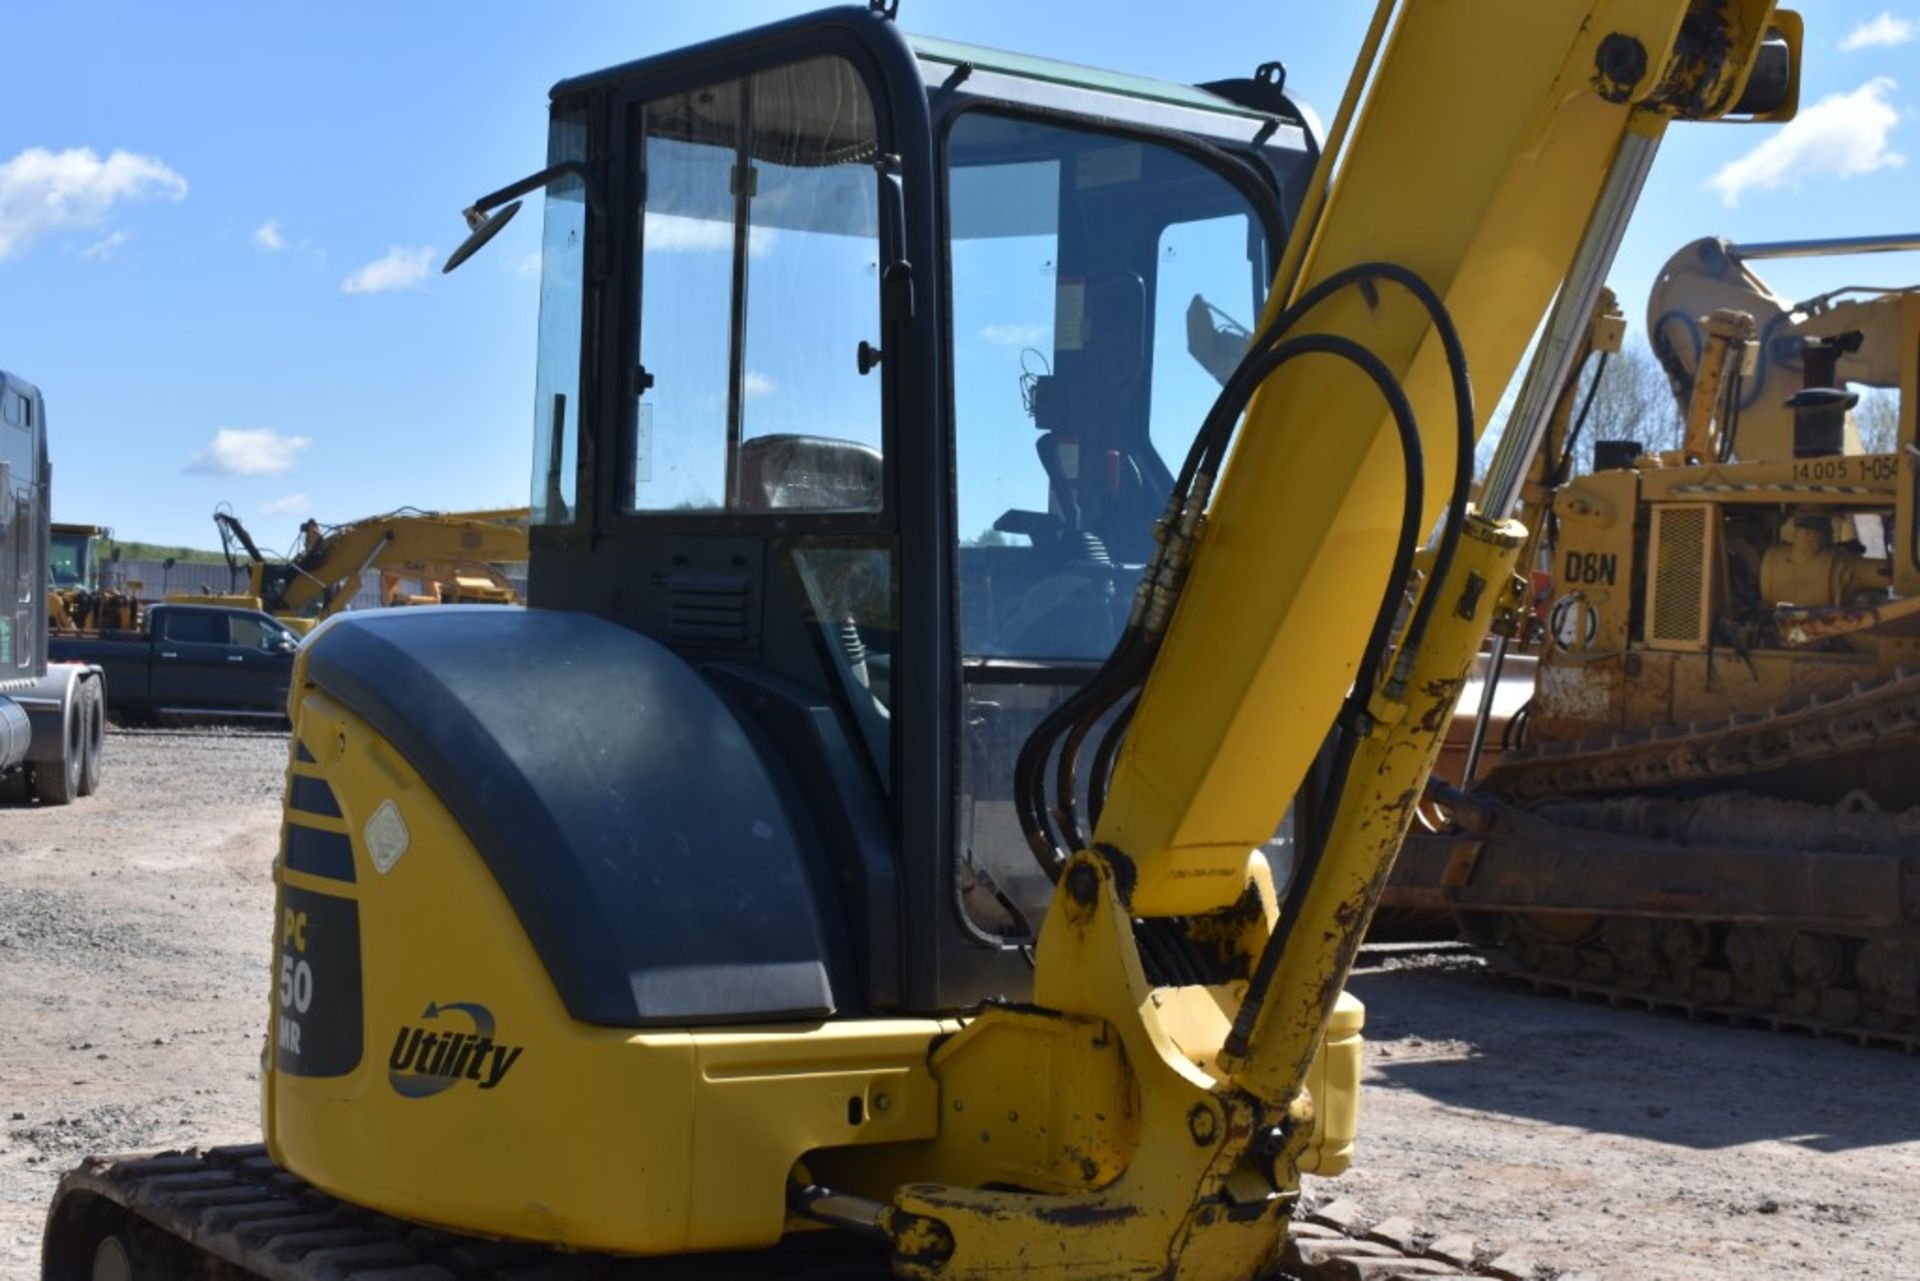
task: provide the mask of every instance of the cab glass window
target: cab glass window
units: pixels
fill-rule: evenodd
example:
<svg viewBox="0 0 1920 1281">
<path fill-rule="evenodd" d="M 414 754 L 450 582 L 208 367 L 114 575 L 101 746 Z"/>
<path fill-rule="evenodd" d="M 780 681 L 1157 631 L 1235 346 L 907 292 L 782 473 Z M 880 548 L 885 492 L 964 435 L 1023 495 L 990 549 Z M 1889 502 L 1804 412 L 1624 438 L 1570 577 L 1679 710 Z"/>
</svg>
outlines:
<svg viewBox="0 0 1920 1281">
<path fill-rule="evenodd" d="M 546 190 L 542 249 L 531 518 L 537 524 L 568 524 L 574 516 L 580 387 L 586 206 L 584 183 L 571 173 L 552 182 Z M 585 112 L 556 113 L 550 126 L 549 163 L 587 159 Z"/>
<path fill-rule="evenodd" d="M 955 428 L 957 576 L 964 704 L 960 810 L 962 903 L 983 932 L 1022 939 L 1038 926 L 1052 888 L 1017 827 L 1010 793 L 1015 757 L 1038 721 L 1075 689 L 1116 643 L 1153 542 L 1152 532 L 1195 431 L 1242 352 L 1260 309 L 1270 268 L 1264 221 L 1244 190 L 1211 165 L 1161 143 L 984 111 L 969 111 L 954 123 L 947 146 Z M 1089 758 L 1108 727 L 1102 725 L 1087 744 Z"/>
<path fill-rule="evenodd" d="M 825 56 L 652 101 L 638 109 L 643 205 L 639 213 L 641 285 L 637 396 L 627 450 L 626 506 L 644 512 L 875 511 L 883 504 L 879 369 L 878 194 L 874 113 L 864 85 L 850 63 Z"/>
<path fill-rule="evenodd" d="M 228 629 L 225 616 L 213 611 L 186 610 L 168 612 L 165 616 L 164 636 L 166 640 L 184 643 L 228 644 Z"/>
</svg>

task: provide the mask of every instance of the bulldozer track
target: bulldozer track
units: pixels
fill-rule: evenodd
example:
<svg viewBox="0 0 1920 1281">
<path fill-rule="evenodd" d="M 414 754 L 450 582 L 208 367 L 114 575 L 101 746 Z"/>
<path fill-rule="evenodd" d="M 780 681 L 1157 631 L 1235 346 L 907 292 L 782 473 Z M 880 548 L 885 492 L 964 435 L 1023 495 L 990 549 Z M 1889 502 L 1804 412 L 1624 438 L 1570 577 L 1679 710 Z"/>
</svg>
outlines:
<svg viewBox="0 0 1920 1281">
<path fill-rule="evenodd" d="M 1880 679 L 1855 682 L 1846 690 L 1808 696 L 1758 713 L 1740 714 L 1721 721 L 1658 727 L 1648 732 L 1510 752 L 1478 789 L 1517 801 L 1558 794 L 1637 791 L 1764 773 L 1867 748 L 1878 751 L 1920 739 L 1920 667 L 1903 667 Z"/>
<path fill-rule="evenodd" d="M 276 1281 L 575 1281 L 701 1279 L 705 1281 L 852 1281 L 890 1276 L 884 1245 L 833 1232 L 799 1233 L 780 1251 L 643 1260 L 562 1252 L 542 1246 L 479 1239 L 427 1228 L 337 1200 L 274 1164 L 262 1144 L 122 1157 L 94 1157 L 63 1176 L 43 1243 L 44 1277 L 56 1281 L 91 1277 L 94 1241 L 115 1234 L 155 1275 Z M 1298 1216 L 1274 1277 L 1305 1281 L 1390 1281 L 1394 1278 L 1493 1277 L 1505 1281 L 1540 1281 L 1560 1275 L 1517 1254 L 1496 1252 L 1466 1237 L 1428 1234 L 1399 1219 L 1374 1223 L 1343 1200 Z"/>
<path fill-rule="evenodd" d="M 1758 1009 L 1693 996 L 1629 989 L 1613 984 L 1559 976 L 1526 965 L 1499 948 L 1488 958 L 1495 974 L 1506 980 L 1527 985 L 1534 990 L 1580 999 L 1601 1000 L 1614 1007 L 1643 1009 L 1651 1012 L 1681 1015 L 1695 1021 L 1710 1019 L 1723 1023 L 1778 1032 L 1796 1032 L 1869 1046 L 1899 1049 L 1909 1055 L 1920 1053 L 1920 1028 L 1881 1028 L 1768 1009 Z M 1599 949 L 1586 949 L 1599 957 Z"/>
<path fill-rule="evenodd" d="M 1477 789 L 1523 808 L 1556 798 L 1595 796 L 1624 801 L 1700 782 L 1736 785 L 1741 779 L 1861 752 L 1879 753 L 1920 746 L 1920 667 L 1903 667 L 1884 677 L 1725 720 L 1657 728 L 1647 733 L 1511 752 Z M 1596 937 L 1543 944 L 1507 927 L 1523 919 L 1510 913 L 1463 914 L 1462 929 L 1485 947 L 1495 972 L 1543 991 L 1748 1026 L 1920 1052 L 1920 1017 L 1897 1001 L 1878 1009 L 1851 974 L 1848 983 L 1757 992 L 1749 981 L 1745 991 L 1728 966 L 1731 922 L 1699 918 L 1680 925 L 1711 941 L 1694 961 L 1675 967 L 1672 956 L 1652 948 L 1656 969 L 1633 973 L 1634 966 Z M 1815 931 L 1800 934 L 1840 957 L 1851 956 L 1862 940 L 1851 934 Z"/>
</svg>

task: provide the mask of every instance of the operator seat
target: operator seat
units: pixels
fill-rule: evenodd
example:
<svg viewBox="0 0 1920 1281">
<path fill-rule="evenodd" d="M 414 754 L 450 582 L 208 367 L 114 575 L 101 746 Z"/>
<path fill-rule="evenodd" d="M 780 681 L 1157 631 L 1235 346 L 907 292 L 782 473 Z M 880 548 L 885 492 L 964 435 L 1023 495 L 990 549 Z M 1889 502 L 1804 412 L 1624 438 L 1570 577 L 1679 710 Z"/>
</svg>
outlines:
<svg viewBox="0 0 1920 1281">
<path fill-rule="evenodd" d="M 739 454 L 739 506 L 748 510 L 873 511 L 882 507 L 883 459 L 880 450 L 849 439 L 800 434 L 783 433 L 758 436 L 741 442 Z"/>
</svg>

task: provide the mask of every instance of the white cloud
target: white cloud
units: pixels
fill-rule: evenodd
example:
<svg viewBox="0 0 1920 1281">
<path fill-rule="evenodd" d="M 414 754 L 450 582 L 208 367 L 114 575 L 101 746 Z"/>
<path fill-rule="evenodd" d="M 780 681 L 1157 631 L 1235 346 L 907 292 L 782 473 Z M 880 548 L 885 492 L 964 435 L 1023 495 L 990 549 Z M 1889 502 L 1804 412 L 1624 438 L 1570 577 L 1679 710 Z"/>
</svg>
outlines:
<svg viewBox="0 0 1920 1281">
<path fill-rule="evenodd" d="M 1011 348 L 1023 348 L 1037 346 L 1046 338 L 1046 330 L 1040 325 L 995 323 L 984 326 L 979 332 L 979 337 L 988 343 Z"/>
<path fill-rule="evenodd" d="M 90 148 L 73 148 L 56 153 L 42 148 L 29 148 L 0 166 L 0 261 L 17 256 L 51 233 L 100 226 L 118 203 L 128 200 L 158 198 L 181 200 L 187 193 L 187 180 L 156 158 L 115 150 L 104 160 Z"/>
<path fill-rule="evenodd" d="M 758 371 L 746 370 L 743 379 L 745 396 L 750 399 L 769 395 L 777 390 L 777 383 L 771 378 Z"/>
<path fill-rule="evenodd" d="M 96 260 L 103 261 L 109 258 L 131 238 L 129 233 L 123 229 L 112 232 L 81 250 L 82 256 Z"/>
<path fill-rule="evenodd" d="M 310 507 L 310 499 L 306 493 L 295 493 L 260 503 L 256 509 L 259 515 L 274 516 L 301 513 Z"/>
<path fill-rule="evenodd" d="M 1844 51 L 1855 51 L 1867 48 L 1900 46 L 1911 41 L 1920 30 L 1913 21 L 1895 16 L 1891 11 L 1884 11 L 1876 17 L 1855 27 L 1842 41 L 1840 47 Z"/>
<path fill-rule="evenodd" d="M 382 257 L 360 268 L 342 282 L 342 291 L 349 294 L 377 293 L 414 286 L 426 278 L 436 253 L 432 247 L 425 246 L 414 248 L 394 246 Z"/>
<path fill-rule="evenodd" d="M 731 221 L 696 218 L 648 211 L 644 231 L 646 249 L 651 252 L 731 252 L 734 241 L 734 228 Z M 750 226 L 748 230 L 749 256 L 760 257 L 770 250 L 776 237 L 775 229 L 763 226 Z"/>
<path fill-rule="evenodd" d="M 279 227 L 277 219 L 270 219 L 253 232 L 252 237 L 255 244 L 265 251 L 275 253 L 283 251 L 288 245 Z"/>
<path fill-rule="evenodd" d="M 1904 165 L 1905 157 L 1889 148 L 1889 136 L 1901 116 L 1888 99 L 1897 83 L 1889 77 L 1876 77 L 1852 92 L 1831 95 L 1802 110 L 1797 117 L 1737 159 L 1724 166 L 1705 184 L 1719 192 L 1726 206 L 1735 208 L 1748 190 L 1770 190 L 1816 178 L 1844 179 Z"/>
<path fill-rule="evenodd" d="M 542 264 L 542 257 L 541 252 L 536 250 L 525 255 L 513 266 L 516 274 L 524 276 L 533 276 L 539 274 Z"/>
<path fill-rule="evenodd" d="M 191 459 L 186 470 L 193 473 L 229 476 L 240 476 L 284 473 L 293 467 L 298 455 L 312 443 L 310 437 L 282 434 L 273 428 L 219 428 L 208 446 Z"/>
</svg>

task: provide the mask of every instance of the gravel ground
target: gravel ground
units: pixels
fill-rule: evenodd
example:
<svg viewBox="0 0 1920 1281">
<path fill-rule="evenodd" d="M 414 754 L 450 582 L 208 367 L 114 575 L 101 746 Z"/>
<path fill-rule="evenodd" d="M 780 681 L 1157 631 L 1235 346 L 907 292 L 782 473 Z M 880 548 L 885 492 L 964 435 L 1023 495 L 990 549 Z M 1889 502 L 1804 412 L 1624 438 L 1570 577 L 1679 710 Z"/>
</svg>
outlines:
<svg viewBox="0 0 1920 1281">
<path fill-rule="evenodd" d="M 1539 997 L 1490 980 L 1473 960 L 1457 954 L 1370 953 L 1352 986 L 1368 1005 L 1370 1052 L 1357 1168 L 1311 1191 L 1353 1199 L 1372 1221 L 1401 1216 L 1432 1232 L 1463 1233 L 1553 1267 L 1613 1278 L 1912 1277 L 1920 1259 L 1920 1065 L 1898 1054 Z M 269 979 L 271 883 L 286 737 L 252 730 L 112 731 L 103 793 L 71 808 L 0 811 L 0 1224 L 0 1277 L 35 1276 L 41 1218 L 58 1174 L 85 1152 L 243 1141 L 256 1137 L 258 1071 Z"/>
<path fill-rule="evenodd" d="M 1381 957 L 1370 949 L 1349 987 L 1368 1007 L 1368 1056 L 1356 1168 L 1313 1190 L 1352 1199 L 1372 1220 L 1399 1215 L 1434 1232 L 1465 1233 L 1551 1266 L 1612 1278 L 1915 1277 L 1920 1269 L 1920 1063 L 1898 1052 L 1569 1001 L 1489 977 L 1476 959 L 1463 955 Z"/>
<path fill-rule="evenodd" d="M 0 1277 L 36 1276 L 41 1222 L 58 1174 L 85 1153 L 249 1139 L 258 1135 L 256 1092 L 270 967 L 272 892 L 269 867 L 276 849 L 287 739 L 284 733 L 212 729 L 113 731 L 108 736 L 101 793 L 69 807 L 0 809 L 0 1075 Z"/>
</svg>

